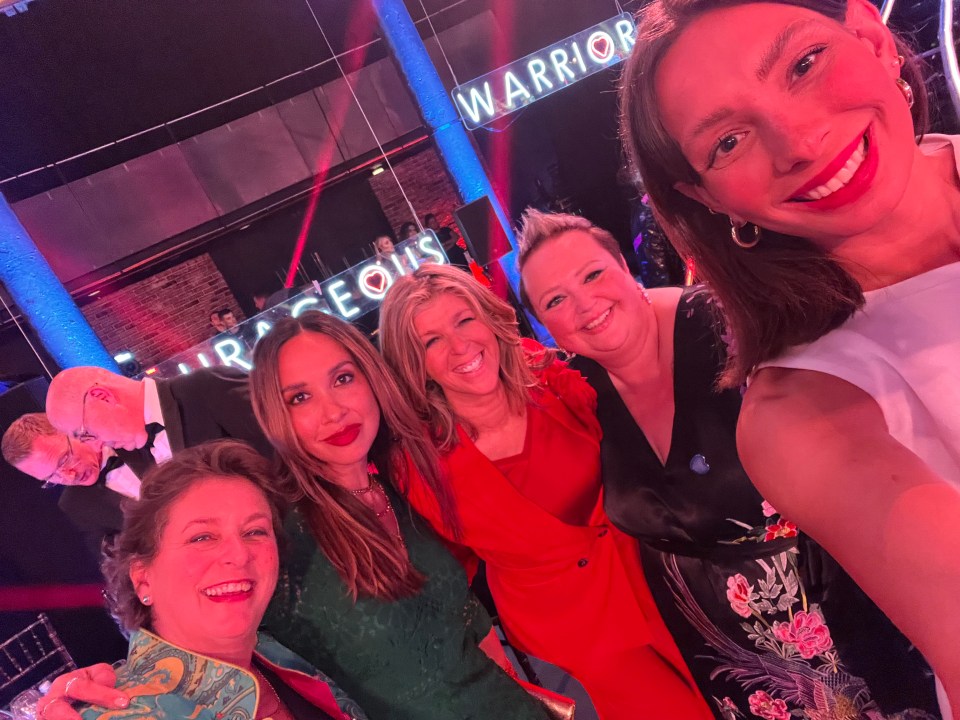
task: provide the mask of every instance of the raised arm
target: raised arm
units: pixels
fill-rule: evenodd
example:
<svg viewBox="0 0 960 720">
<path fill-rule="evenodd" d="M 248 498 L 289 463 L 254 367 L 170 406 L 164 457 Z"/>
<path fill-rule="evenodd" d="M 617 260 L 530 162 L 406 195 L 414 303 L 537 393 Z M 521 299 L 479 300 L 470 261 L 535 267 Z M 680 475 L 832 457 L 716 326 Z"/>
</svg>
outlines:
<svg viewBox="0 0 960 720">
<path fill-rule="evenodd" d="M 953 708 L 960 708 L 960 547 L 960 492 L 890 435 L 879 406 L 865 392 L 846 382 L 819 372 L 770 368 L 762 370 L 746 395 L 738 429 L 738 446 L 744 467 L 761 494 L 829 552 L 926 657 L 945 686 Z"/>
</svg>

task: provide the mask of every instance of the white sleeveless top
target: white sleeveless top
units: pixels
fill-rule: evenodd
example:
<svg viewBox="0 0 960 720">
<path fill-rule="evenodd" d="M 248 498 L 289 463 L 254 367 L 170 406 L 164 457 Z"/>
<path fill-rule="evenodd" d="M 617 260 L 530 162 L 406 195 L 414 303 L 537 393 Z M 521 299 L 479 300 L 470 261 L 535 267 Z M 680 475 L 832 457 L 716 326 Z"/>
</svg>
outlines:
<svg viewBox="0 0 960 720">
<path fill-rule="evenodd" d="M 776 359 L 763 363 L 759 367 L 778 367 L 819 371 L 847 381 L 870 395 L 880 407 L 891 435 L 925 462 L 942 478 L 960 488 L 960 262 L 955 262 L 876 290 L 864 292 L 865 304 L 839 328 L 809 344 L 793 347 Z M 924 137 L 920 150 L 929 154 L 952 144 L 957 164 L 960 168 L 960 137 L 933 134 Z M 937 689 L 943 720 L 952 720 L 953 713 L 938 677 Z"/>
<path fill-rule="evenodd" d="M 814 370 L 843 379 L 868 393 L 881 408 L 890 434 L 927 463 L 940 476 L 960 487 L 960 262 L 955 262 L 876 290 L 865 292 L 865 305 L 840 327 L 811 343 L 791 348 L 781 356 L 759 366 Z M 951 144 L 960 166 L 960 136 L 928 135 L 920 146 L 922 151 L 929 153 Z"/>
</svg>

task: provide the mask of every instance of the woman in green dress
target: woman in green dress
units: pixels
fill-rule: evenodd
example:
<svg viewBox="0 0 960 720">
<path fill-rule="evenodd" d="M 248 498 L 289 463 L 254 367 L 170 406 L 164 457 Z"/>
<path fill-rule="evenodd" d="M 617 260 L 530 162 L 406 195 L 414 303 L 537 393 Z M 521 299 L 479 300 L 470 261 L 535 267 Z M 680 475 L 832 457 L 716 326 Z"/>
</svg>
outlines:
<svg viewBox="0 0 960 720">
<path fill-rule="evenodd" d="M 393 489 L 405 467 L 404 451 L 423 476 L 441 488 L 432 444 L 374 348 L 353 326 L 316 310 L 278 323 L 256 346 L 251 383 L 254 412 L 283 463 L 283 474 L 295 485 L 299 499 L 285 526 L 292 540 L 276 593 L 264 621 L 277 640 L 322 667 L 374 717 L 417 720 L 461 720 L 465 718 L 547 718 L 546 710 L 492 661 L 480 646 L 500 651 L 489 617 L 469 591 L 463 569 L 424 522 L 412 513 Z"/>
</svg>

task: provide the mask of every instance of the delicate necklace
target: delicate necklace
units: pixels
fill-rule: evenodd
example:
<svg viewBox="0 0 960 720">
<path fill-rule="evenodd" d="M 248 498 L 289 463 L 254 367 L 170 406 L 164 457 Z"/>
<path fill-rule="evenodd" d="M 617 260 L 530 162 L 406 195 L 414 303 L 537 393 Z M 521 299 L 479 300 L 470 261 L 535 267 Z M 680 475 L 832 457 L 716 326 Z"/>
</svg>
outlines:
<svg viewBox="0 0 960 720">
<path fill-rule="evenodd" d="M 400 529 L 399 522 L 389 497 L 382 484 L 371 475 L 368 475 L 369 482 L 367 486 L 363 488 L 349 490 L 353 495 L 359 497 L 375 492 L 381 497 L 384 503 L 384 508 L 378 511 L 371 505 L 377 519 L 381 520 L 389 513 L 394 522 L 396 528 L 396 532 L 392 534 L 394 538 L 400 541 L 401 545 L 405 545 Z"/>
</svg>

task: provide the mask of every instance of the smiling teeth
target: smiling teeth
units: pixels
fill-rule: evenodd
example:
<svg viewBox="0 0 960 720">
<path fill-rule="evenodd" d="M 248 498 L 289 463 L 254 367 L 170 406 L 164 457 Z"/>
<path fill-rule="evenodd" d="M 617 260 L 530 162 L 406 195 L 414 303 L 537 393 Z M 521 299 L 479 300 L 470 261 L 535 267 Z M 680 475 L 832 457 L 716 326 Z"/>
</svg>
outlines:
<svg viewBox="0 0 960 720">
<path fill-rule="evenodd" d="M 454 372 L 461 373 L 469 373 L 478 369 L 482 362 L 482 353 L 477 355 L 475 359 L 468 363 L 459 366 L 454 369 Z"/>
<path fill-rule="evenodd" d="M 585 326 L 585 329 L 591 330 L 597 327 L 604 322 L 609 315 L 612 310 L 609 309 Z"/>
<path fill-rule="evenodd" d="M 841 169 L 826 183 L 801 196 L 802 200 L 820 200 L 830 195 L 845 186 L 850 181 L 857 171 L 865 158 L 865 138 L 862 137 L 857 148 Z"/>
<path fill-rule="evenodd" d="M 248 581 L 242 581 L 240 582 L 235 582 L 219 585 L 203 590 L 203 593 L 207 596 L 212 597 L 238 593 L 243 593 L 251 591 L 253 586 L 252 582 Z"/>
</svg>

